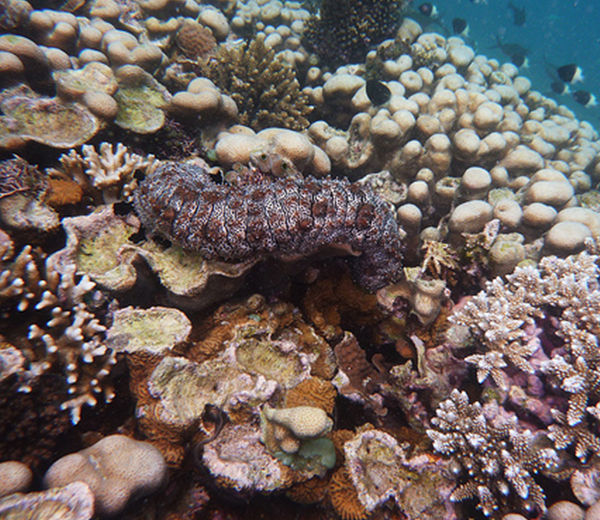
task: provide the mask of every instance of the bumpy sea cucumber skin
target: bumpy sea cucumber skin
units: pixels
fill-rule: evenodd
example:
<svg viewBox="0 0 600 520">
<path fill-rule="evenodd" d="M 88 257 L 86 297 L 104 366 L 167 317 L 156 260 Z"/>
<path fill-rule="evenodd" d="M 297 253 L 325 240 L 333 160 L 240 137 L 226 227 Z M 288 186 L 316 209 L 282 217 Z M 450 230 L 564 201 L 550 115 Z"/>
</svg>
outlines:
<svg viewBox="0 0 600 520">
<path fill-rule="evenodd" d="M 207 259 L 241 260 L 272 257 L 286 259 L 310 256 L 325 246 L 334 245 L 348 246 L 361 253 L 353 262 L 353 272 L 356 279 L 366 289 L 374 291 L 400 278 L 402 271 L 401 241 L 398 227 L 388 206 L 368 188 L 345 180 L 308 178 L 304 179 L 276 178 L 256 171 L 244 170 L 230 183 L 216 184 L 201 166 L 169 162 L 162 165 L 144 179 L 134 194 L 134 207 L 145 228 L 163 236 L 186 249 L 198 251 Z"/>
</svg>

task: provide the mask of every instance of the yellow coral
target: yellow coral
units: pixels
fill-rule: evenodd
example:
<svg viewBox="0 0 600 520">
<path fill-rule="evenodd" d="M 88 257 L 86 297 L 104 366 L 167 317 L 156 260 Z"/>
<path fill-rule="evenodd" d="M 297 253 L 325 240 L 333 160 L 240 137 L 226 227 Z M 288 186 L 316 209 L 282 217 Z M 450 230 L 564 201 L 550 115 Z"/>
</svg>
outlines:
<svg viewBox="0 0 600 520">
<path fill-rule="evenodd" d="M 306 439 L 320 437 L 332 430 L 333 422 L 321 408 L 306 406 L 299 406 L 293 408 L 275 409 L 265 405 L 263 412 L 267 420 L 273 423 L 286 427 L 297 439 Z"/>
</svg>

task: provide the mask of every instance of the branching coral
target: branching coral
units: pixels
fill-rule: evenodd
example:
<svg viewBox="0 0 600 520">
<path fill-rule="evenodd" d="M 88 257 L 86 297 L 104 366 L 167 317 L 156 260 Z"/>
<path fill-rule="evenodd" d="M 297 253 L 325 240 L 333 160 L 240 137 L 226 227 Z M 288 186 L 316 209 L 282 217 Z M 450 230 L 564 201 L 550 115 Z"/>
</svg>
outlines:
<svg viewBox="0 0 600 520">
<path fill-rule="evenodd" d="M 218 87 L 232 97 L 239 110 L 240 123 L 258 130 L 270 127 L 282 127 L 294 130 L 303 130 L 309 125 L 307 117 L 312 110 L 307 97 L 301 90 L 293 67 L 264 45 L 264 37 L 257 37 L 248 44 L 233 46 L 226 44 L 220 46 L 215 56 L 207 65 L 204 72 Z"/>
<path fill-rule="evenodd" d="M 554 468 L 559 460 L 554 449 L 537 447 L 534 435 L 530 431 L 519 428 L 516 416 L 505 417 L 498 413 L 498 407 L 491 404 L 483 407 L 477 402 L 471 404 L 466 393 L 454 390 L 449 399 L 441 403 L 432 422 L 433 428 L 427 431 L 437 452 L 454 457 L 464 471 L 466 480 L 453 491 L 450 499 L 457 501 L 472 498 L 478 499 L 480 507 L 486 516 L 495 515 L 501 504 L 507 506 L 507 495 L 510 501 L 508 506 L 525 510 L 535 506 L 545 511 L 545 497 L 542 488 L 534 479 L 534 474 Z"/>
<path fill-rule="evenodd" d="M 578 426 L 591 423 L 592 416 L 598 418 L 600 403 L 600 356 L 598 352 L 598 335 L 600 331 L 600 298 L 598 256 L 585 252 L 563 259 L 545 256 L 538 268 L 520 267 L 504 282 L 499 277 L 487 285 L 486 290 L 473 298 L 450 319 L 456 324 L 467 326 L 483 348 L 465 359 L 476 366 L 479 381 L 483 382 L 489 374 L 501 388 L 508 390 L 511 370 L 515 368 L 533 376 L 545 375 L 552 389 L 559 395 L 568 397 L 567 409 L 552 412 L 557 424 L 550 426 L 551 436 L 561 449 L 575 442 L 577 457 L 584 459 L 588 451 L 598 452 L 600 441 L 592 429 Z M 538 335 L 541 329 L 535 327 L 543 321 L 546 326 L 546 334 L 555 335 L 557 344 L 546 353 L 540 351 Z"/>
<path fill-rule="evenodd" d="M 109 203 L 129 198 L 136 184 L 134 174 L 138 170 L 146 174 L 152 173 L 159 163 L 153 155 L 143 157 L 129 151 L 125 145 L 118 143 L 115 150 L 112 144 L 105 142 L 100 145 L 99 152 L 91 145 L 83 145 L 81 155 L 73 149 L 67 154 L 63 154 L 59 160 L 65 173 L 89 191 L 90 190 L 100 192 L 105 203 Z"/>
<path fill-rule="evenodd" d="M 62 409 L 70 410 L 73 423 L 78 423 L 82 405 L 94 406 L 97 402 L 97 394 L 104 394 L 105 401 L 110 401 L 114 394 L 106 379 L 117 360 L 114 353 L 103 344 L 105 327 L 85 301 L 89 298 L 95 285 L 85 276 L 77 281 L 74 272 L 60 274 L 46 260 L 45 256 L 27 245 L 15 258 L 2 264 L 0 275 L 0 306 L 4 320 L 2 330 L 8 339 L 21 349 L 27 360 L 27 364 L 18 374 L 21 380 L 20 391 L 29 392 L 39 375 L 57 369 L 63 371 L 70 398 L 61 404 Z M 15 322 L 26 326 L 26 338 L 22 337 L 23 330 L 19 327 L 11 327 Z"/>
</svg>

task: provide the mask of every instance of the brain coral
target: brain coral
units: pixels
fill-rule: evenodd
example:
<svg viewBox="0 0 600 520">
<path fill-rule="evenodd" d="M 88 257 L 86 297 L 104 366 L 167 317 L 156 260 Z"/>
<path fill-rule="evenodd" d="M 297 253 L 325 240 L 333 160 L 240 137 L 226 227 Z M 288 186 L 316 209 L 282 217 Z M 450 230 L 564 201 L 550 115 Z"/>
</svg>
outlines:
<svg viewBox="0 0 600 520">
<path fill-rule="evenodd" d="M 256 170 L 242 169 L 231 183 L 216 184 L 201 166 L 170 162 L 162 165 L 141 183 L 134 196 L 134 206 L 145 227 L 178 243 L 185 249 L 198 251 L 208 259 L 217 257 L 227 260 L 274 257 L 285 260 L 312 255 L 326 246 L 342 246 L 344 251 L 360 254 L 353 264 L 355 278 L 365 288 L 372 291 L 398 279 L 401 274 L 401 243 L 399 230 L 390 210 L 369 188 L 343 180 L 272 178 Z"/>
</svg>

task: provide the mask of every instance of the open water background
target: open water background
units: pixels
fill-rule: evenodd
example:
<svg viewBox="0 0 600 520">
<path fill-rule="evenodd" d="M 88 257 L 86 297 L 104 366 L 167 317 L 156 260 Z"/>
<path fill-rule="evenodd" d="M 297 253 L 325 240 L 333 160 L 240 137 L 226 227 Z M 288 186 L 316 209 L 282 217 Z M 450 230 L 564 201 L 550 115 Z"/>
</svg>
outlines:
<svg viewBox="0 0 600 520">
<path fill-rule="evenodd" d="M 517 43 L 529 49 L 529 68 L 522 68 L 520 73 L 532 80 L 534 89 L 552 96 L 573 110 L 580 119 L 589 121 L 596 129 L 600 129 L 600 106 L 587 108 L 579 106 L 570 96 L 555 96 L 550 89 L 551 80 L 545 71 L 544 55 L 550 63 L 559 66 L 574 62 L 582 67 L 585 80 L 572 86 L 571 90 L 586 90 L 594 94 L 600 104 L 600 0 L 513 0 L 514 5 L 526 8 L 526 22 L 521 28 L 514 24 L 512 10 L 508 9 L 508 0 L 487 0 L 487 4 L 472 2 L 468 0 L 440 0 L 433 2 L 439 10 L 442 23 L 451 31 L 453 17 L 463 18 L 469 22 L 470 43 L 478 53 L 506 62 L 510 60 L 496 47 L 496 35 L 500 36 L 504 43 Z M 413 4 L 416 8 L 422 1 L 414 0 Z"/>
</svg>

